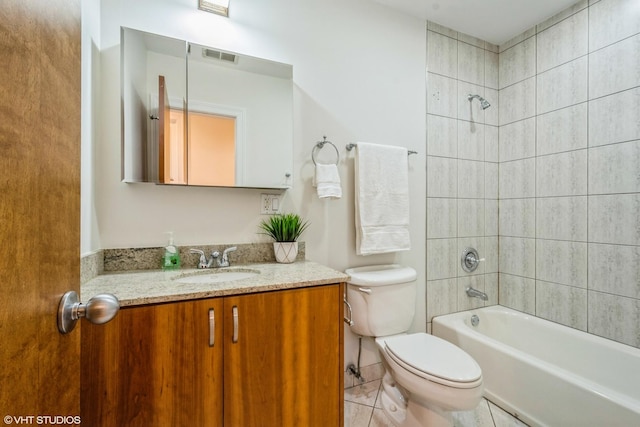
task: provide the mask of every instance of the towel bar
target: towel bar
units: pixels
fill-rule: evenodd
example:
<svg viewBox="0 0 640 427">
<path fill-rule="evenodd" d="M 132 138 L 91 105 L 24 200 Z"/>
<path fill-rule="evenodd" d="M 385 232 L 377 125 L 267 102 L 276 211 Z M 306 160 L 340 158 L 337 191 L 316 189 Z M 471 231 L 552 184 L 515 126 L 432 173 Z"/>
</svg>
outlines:
<svg viewBox="0 0 640 427">
<path fill-rule="evenodd" d="M 315 164 L 317 164 L 315 156 L 316 156 L 316 151 L 318 151 L 323 148 L 325 144 L 330 144 L 334 149 L 336 153 L 336 159 L 335 164 L 337 165 L 339 162 L 340 158 L 339 153 L 337 148 L 332 142 L 327 140 L 325 135 L 324 137 L 323 135 L 323 141 L 320 141 L 316 143 L 312 151 L 312 160 L 315 166 Z"/>
<path fill-rule="evenodd" d="M 353 148 L 357 147 L 357 144 L 353 143 L 350 143 L 346 145 L 346 147 L 347 151 L 351 151 Z M 409 150 L 408 150 L 408 155 L 417 154 L 419 153 L 417 151 Z"/>
</svg>

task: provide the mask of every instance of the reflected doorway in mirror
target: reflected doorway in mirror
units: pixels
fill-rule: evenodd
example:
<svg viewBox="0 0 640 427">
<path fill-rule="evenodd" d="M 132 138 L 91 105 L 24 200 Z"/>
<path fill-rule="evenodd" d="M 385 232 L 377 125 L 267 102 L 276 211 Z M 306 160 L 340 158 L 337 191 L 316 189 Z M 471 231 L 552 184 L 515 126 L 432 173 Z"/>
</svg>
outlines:
<svg viewBox="0 0 640 427">
<path fill-rule="evenodd" d="M 212 114 L 191 112 L 189 116 L 188 161 L 188 185 L 235 186 L 236 182 L 236 118 Z"/>
</svg>

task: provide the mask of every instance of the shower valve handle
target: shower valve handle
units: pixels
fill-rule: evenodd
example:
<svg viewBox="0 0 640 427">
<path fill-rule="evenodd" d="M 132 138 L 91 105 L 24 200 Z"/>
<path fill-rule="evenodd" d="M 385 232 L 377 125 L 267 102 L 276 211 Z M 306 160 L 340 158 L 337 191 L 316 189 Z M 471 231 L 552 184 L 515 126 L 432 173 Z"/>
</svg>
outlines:
<svg viewBox="0 0 640 427">
<path fill-rule="evenodd" d="M 480 262 L 485 261 L 485 258 L 480 258 L 476 249 L 468 247 L 462 252 L 461 261 L 461 265 L 464 271 L 470 273 L 476 270 Z"/>
</svg>

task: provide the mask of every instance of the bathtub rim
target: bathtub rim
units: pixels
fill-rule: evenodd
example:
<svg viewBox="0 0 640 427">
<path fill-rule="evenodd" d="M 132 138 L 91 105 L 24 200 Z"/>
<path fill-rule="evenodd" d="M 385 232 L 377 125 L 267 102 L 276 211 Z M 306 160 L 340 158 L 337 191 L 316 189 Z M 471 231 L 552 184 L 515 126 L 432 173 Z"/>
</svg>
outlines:
<svg viewBox="0 0 640 427">
<path fill-rule="evenodd" d="M 523 350 L 513 347 L 479 331 L 470 324 L 469 320 L 473 314 L 479 314 L 481 323 L 483 314 L 495 312 L 518 317 L 524 321 L 531 321 L 542 324 L 555 330 L 570 330 L 572 334 L 579 334 L 580 338 L 610 348 L 614 351 L 620 351 L 635 357 L 639 355 L 640 349 L 629 345 L 590 333 L 524 312 L 500 305 L 480 307 L 458 312 L 436 316 L 432 320 L 432 333 L 444 339 L 437 331 L 440 327 L 453 330 L 457 335 L 470 340 L 483 340 L 483 344 L 510 357 L 532 364 L 546 373 L 557 376 L 563 381 L 568 381 L 574 384 L 586 385 L 588 389 L 596 392 L 602 399 L 623 407 L 632 412 L 640 414 L 640 400 L 602 384 L 540 358 L 528 354 Z M 523 410 L 504 398 L 498 396 L 489 389 L 485 388 L 485 398 L 524 422 L 531 425 L 545 425 L 538 417 Z"/>
</svg>

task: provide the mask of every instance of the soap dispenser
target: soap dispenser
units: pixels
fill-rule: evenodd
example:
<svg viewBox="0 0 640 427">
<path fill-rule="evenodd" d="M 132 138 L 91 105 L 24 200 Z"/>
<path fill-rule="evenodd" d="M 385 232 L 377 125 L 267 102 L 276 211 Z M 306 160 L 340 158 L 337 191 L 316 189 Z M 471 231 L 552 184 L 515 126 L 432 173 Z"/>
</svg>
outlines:
<svg viewBox="0 0 640 427">
<path fill-rule="evenodd" d="M 169 240 L 168 244 L 165 248 L 165 250 L 162 261 L 162 270 L 174 270 L 180 268 L 180 256 L 179 252 L 177 248 L 174 244 L 173 237 L 173 232 L 166 232 L 169 236 Z"/>
</svg>

